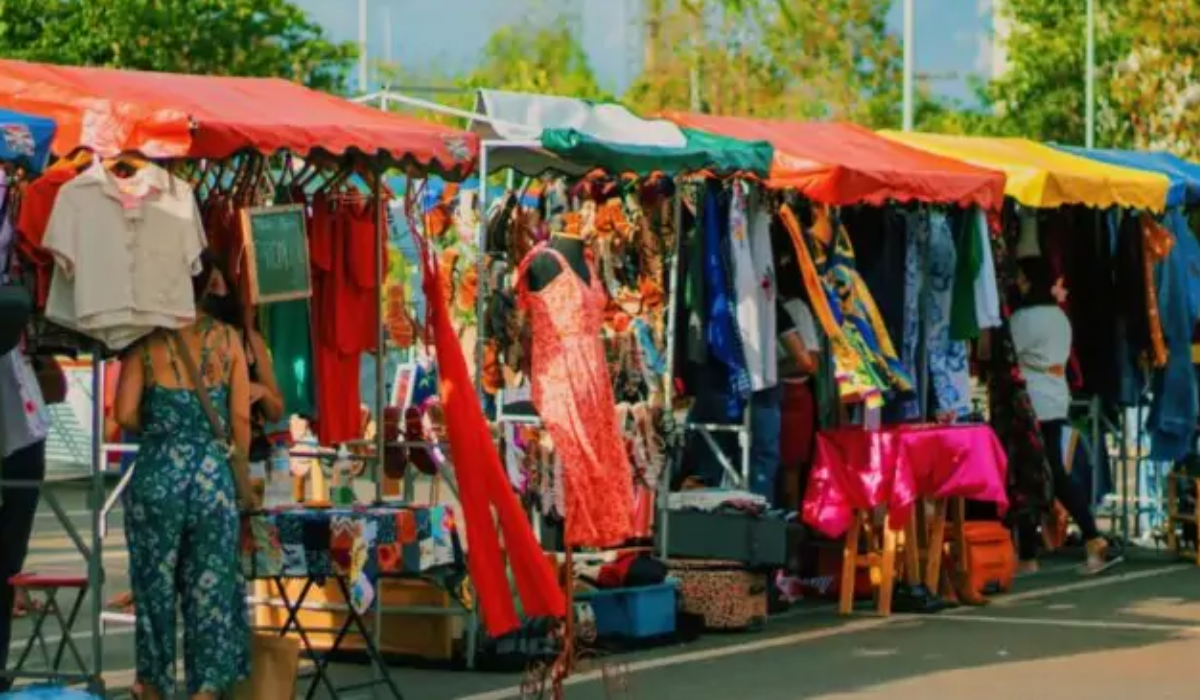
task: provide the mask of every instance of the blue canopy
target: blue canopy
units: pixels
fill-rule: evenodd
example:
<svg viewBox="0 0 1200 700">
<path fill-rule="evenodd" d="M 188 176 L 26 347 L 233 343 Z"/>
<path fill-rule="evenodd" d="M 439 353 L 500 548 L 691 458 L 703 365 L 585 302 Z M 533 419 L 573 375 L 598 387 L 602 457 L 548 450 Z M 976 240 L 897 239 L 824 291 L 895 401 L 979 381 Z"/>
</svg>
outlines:
<svg viewBox="0 0 1200 700">
<path fill-rule="evenodd" d="M 1078 156 L 1106 163 L 1161 174 L 1169 179 L 1169 186 L 1166 203 L 1168 207 L 1183 205 L 1200 204 L 1200 165 L 1161 151 L 1147 152 L 1113 149 L 1090 149 L 1078 147 L 1055 145 L 1059 149 Z"/>
<path fill-rule="evenodd" d="M 45 167 L 49 156 L 51 144 L 55 135 L 56 125 L 53 120 L 0 109 L 0 160 L 16 162 L 37 172 Z"/>
</svg>

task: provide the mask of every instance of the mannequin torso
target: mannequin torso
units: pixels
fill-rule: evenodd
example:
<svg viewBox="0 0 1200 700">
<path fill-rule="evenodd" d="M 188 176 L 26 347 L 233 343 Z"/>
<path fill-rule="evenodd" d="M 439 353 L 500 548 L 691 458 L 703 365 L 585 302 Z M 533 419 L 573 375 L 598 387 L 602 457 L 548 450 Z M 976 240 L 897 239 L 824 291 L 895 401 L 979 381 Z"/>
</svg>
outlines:
<svg viewBox="0 0 1200 700">
<path fill-rule="evenodd" d="M 577 237 L 554 235 L 550 241 L 549 246 L 566 258 L 574 272 L 587 284 L 591 284 L 591 276 L 585 253 L 586 247 L 583 239 Z M 564 271 L 558 259 L 547 252 L 542 252 L 530 262 L 527 272 L 527 285 L 531 292 L 541 292 Z"/>
</svg>

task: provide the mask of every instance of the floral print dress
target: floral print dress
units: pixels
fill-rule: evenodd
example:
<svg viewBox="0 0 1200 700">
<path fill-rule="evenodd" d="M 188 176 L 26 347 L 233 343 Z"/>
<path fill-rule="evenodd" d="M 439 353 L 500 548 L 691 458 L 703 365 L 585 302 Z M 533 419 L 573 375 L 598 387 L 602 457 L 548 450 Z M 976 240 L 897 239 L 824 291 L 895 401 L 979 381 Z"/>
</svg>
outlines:
<svg viewBox="0 0 1200 700">
<path fill-rule="evenodd" d="M 526 256 L 519 269 L 521 306 L 529 311 L 533 332 L 531 387 L 533 402 L 550 435 L 562 468 L 562 492 L 559 496 L 565 511 L 565 541 L 568 546 L 601 548 L 620 545 L 635 534 L 633 515 L 633 477 L 624 440 L 618 427 L 613 391 L 601 337 L 607 296 L 589 259 L 590 282 L 585 282 L 561 253 L 543 243 Z M 537 292 L 527 289 L 525 282 L 529 265 L 541 254 L 551 255 L 562 270 L 547 286 Z"/>
<path fill-rule="evenodd" d="M 141 351 L 147 380 L 142 400 L 142 427 L 137 467 L 129 485 L 126 519 L 132 589 L 137 602 L 136 639 L 137 672 L 141 682 L 153 685 L 167 697 L 174 697 L 177 607 L 183 608 L 185 667 L 188 694 L 221 693 L 249 675 L 249 628 L 238 548 L 240 528 L 233 477 L 225 450 L 217 441 L 196 393 L 182 379 L 173 345 L 168 343 L 177 387 L 157 385 L 146 344 Z M 221 361 L 220 385 L 208 389 L 211 403 L 228 426 L 229 361 Z M 202 330 L 201 368 L 209 368 L 210 341 L 215 325 L 210 321 Z M 230 341 L 231 331 L 222 325 L 225 343 Z"/>
</svg>

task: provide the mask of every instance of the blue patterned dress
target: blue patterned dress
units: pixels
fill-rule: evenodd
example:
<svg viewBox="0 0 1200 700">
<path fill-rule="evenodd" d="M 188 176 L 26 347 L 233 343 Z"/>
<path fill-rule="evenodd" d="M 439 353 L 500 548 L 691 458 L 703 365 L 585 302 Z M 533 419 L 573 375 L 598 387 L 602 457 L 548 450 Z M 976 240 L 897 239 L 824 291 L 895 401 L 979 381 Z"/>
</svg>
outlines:
<svg viewBox="0 0 1200 700">
<path fill-rule="evenodd" d="M 240 522 L 234 481 L 225 449 L 218 442 L 197 395 L 182 378 L 173 345 L 168 342 L 177 388 L 156 384 L 147 346 L 141 346 L 146 378 L 143 396 L 139 457 L 129 486 L 126 519 L 132 589 L 137 604 L 136 641 L 138 678 L 173 698 L 175 671 L 177 608 L 182 608 L 188 694 L 225 692 L 236 682 L 249 676 L 249 627 L 239 555 Z M 229 425 L 229 360 L 221 365 L 221 384 L 208 389 L 211 402 L 222 420 Z M 215 323 L 202 321 L 202 350 L 199 367 L 207 367 Z M 230 342 L 231 329 L 220 325 L 224 343 Z"/>
</svg>

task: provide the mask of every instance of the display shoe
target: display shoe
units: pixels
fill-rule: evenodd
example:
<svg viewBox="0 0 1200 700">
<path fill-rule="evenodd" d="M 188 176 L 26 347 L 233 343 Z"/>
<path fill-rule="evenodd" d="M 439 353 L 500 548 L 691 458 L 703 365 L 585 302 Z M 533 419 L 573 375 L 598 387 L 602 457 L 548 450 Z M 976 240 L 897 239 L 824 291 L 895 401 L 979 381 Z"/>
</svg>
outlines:
<svg viewBox="0 0 1200 700">
<path fill-rule="evenodd" d="M 1084 575 L 1095 575 L 1103 572 L 1123 562 L 1125 558 L 1118 552 L 1113 550 L 1105 538 L 1097 538 L 1088 542 L 1086 546 L 1087 552 L 1087 560 L 1080 572 Z"/>
<path fill-rule="evenodd" d="M 948 602 L 934 594 L 923 584 L 910 585 L 901 583 L 896 586 L 893 601 L 893 611 L 900 613 L 923 614 L 935 614 L 941 612 L 949 607 Z"/>
</svg>

